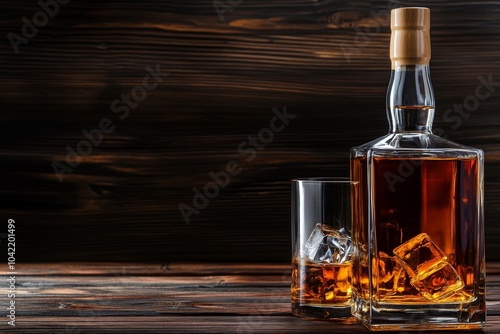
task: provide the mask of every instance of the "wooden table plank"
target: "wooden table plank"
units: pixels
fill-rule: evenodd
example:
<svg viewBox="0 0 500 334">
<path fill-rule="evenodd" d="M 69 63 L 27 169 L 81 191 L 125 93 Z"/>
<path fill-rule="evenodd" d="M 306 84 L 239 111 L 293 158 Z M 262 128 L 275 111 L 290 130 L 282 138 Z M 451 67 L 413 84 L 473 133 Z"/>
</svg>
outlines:
<svg viewBox="0 0 500 334">
<path fill-rule="evenodd" d="M 368 331 L 351 319 L 340 321 L 309 321 L 294 317 L 290 312 L 289 273 L 290 269 L 288 264 L 167 264 L 91 263 L 62 263 L 58 264 L 19 264 L 16 269 L 16 327 L 12 328 L 5 323 L 0 325 L 0 332 L 39 333 L 264 333 L 363 333 Z M 500 333 L 500 263 L 489 263 L 487 267 L 487 294 L 488 322 L 482 333 Z M 9 302 L 2 295 L 1 304 Z M 1 275 L 9 275 L 9 271 L 1 271 Z"/>
</svg>

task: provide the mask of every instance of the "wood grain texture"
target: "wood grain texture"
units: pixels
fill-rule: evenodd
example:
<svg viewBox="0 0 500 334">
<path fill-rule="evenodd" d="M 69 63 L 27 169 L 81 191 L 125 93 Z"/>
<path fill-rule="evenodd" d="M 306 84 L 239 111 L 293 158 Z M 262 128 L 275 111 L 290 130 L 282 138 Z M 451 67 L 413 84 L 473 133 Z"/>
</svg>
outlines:
<svg viewBox="0 0 500 334">
<path fill-rule="evenodd" d="M 16 328 L 11 333 L 234 333 L 333 333 L 370 333 L 352 319 L 325 321 L 308 321 L 292 316 L 290 310 L 290 266 L 277 264 L 248 264 L 244 265 L 228 264 L 147 264 L 87 263 L 66 263 L 48 264 L 23 264 L 16 267 L 19 277 L 16 298 Z M 487 303 L 488 317 L 483 333 L 497 333 L 500 329 L 500 263 L 488 263 Z M 0 331 L 7 325 L 2 324 Z"/>
<path fill-rule="evenodd" d="M 211 1 L 83 1 L 73 0 L 59 8 L 59 13 L 15 54 L 7 38 L 9 32 L 21 34 L 23 15 L 30 19 L 40 9 L 35 1 L 3 1 L 0 5 L 0 99 L 2 127 L 0 197 L 2 217 L 17 220 L 18 261 L 290 261 L 290 179 L 295 177 L 348 175 L 348 149 L 385 133 L 385 92 L 390 72 L 388 1 L 245 0 L 219 18 Z M 488 259 L 500 259 L 500 203 L 499 86 L 466 118 L 451 121 L 443 117 L 446 111 L 475 93 L 479 75 L 500 82 L 500 1 L 477 2 L 421 1 L 400 1 L 400 5 L 431 6 L 432 74 L 438 109 L 434 128 L 442 128 L 448 138 L 486 151 L 486 230 Z M 208 173 L 221 171 L 233 159 L 241 163 L 241 174 L 231 177 L 230 182 L 187 226 L 177 206 L 192 203 L 194 188 L 202 189 L 211 179 Z M 50 164 L 65 161 L 66 145 L 75 148 L 83 138 L 82 130 L 94 130 L 103 118 L 110 118 L 116 126 L 60 184 Z M 142 83 L 147 66 L 158 66 L 170 75 L 121 121 L 111 108 L 112 102 Z M 297 117 L 252 159 L 238 152 L 239 145 L 269 126 L 273 108 L 284 108 Z"/>
</svg>

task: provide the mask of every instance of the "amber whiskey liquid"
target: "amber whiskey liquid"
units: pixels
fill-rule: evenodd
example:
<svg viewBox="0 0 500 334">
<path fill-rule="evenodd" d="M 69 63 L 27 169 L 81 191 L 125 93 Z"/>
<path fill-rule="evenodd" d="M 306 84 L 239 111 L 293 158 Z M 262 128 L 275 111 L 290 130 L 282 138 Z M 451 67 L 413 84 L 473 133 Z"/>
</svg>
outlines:
<svg viewBox="0 0 500 334">
<path fill-rule="evenodd" d="M 311 306 L 347 306 L 351 304 L 352 290 L 352 266 L 351 262 L 340 264 L 318 263 L 305 259 L 294 258 L 292 261 L 292 282 L 291 287 L 292 303 L 302 303 Z"/>
<path fill-rule="evenodd" d="M 375 235 L 371 272 L 375 290 L 374 298 L 381 302 L 387 301 L 401 303 L 443 303 L 470 300 L 474 294 L 474 285 L 479 279 L 473 250 L 478 247 L 477 210 L 478 200 L 477 181 L 478 166 L 477 159 L 403 159 L 382 157 L 373 159 L 373 197 L 374 205 L 373 220 Z M 458 274 L 463 285 L 456 292 L 442 298 L 424 298 L 419 290 L 411 282 L 411 278 L 395 257 L 394 249 L 421 233 L 426 233 L 430 238 L 445 255 L 447 263 L 451 264 Z M 357 264 L 362 267 L 357 278 L 361 289 L 367 294 L 368 282 L 368 255 Z M 364 184 L 366 172 L 366 159 L 353 159 L 352 173 Z M 448 283 L 445 276 L 430 277 L 427 283 L 431 285 L 430 289 L 445 289 L 447 285 L 457 284 L 457 280 L 451 279 Z M 363 212 L 366 208 L 359 207 L 357 217 L 355 230 L 369 232 Z M 361 198 L 367 198 L 367 188 L 361 189 L 355 194 Z"/>
</svg>

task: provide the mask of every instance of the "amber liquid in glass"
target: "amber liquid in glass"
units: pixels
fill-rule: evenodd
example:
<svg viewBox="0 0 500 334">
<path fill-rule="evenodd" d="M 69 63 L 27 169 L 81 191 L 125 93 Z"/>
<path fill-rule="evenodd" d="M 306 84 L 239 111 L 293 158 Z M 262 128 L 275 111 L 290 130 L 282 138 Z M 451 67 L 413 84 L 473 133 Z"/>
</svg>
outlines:
<svg viewBox="0 0 500 334">
<path fill-rule="evenodd" d="M 477 227 L 478 197 L 478 159 L 455 159 L 374 157 L 373 162 L 373 216 L 375 235 L 371 268 L 368 267 L 368 256 L 360 256 L 356 265 L 359 269 L 354 280 L 358 290 L 364 296 L 369 296 L 369 269 L 372 273 L 374 299 L 380 303 L 412 304 L 441 303 L 472 301 L 478 279 L 475 274 L 479 271 L 475 267 L 479 239 Z M 362 244 L 367 244 L 368 232 L 367 219 L 365 215 L 368 195 L 366 185 L 366 158 L 353 158 L 352 169 L 353 178 L 365 187 L 358 187 L 354 193 L 358 207 L 354 207 L 354 224 L 358 224 L 355 229 Z M 419 257 L 408 256 L 409 269 L 403 266 L 407 263 L 396 258 L 393 250 L 405 243 L 420 250 Z M 419 241 L 415 237 L 424 232 L 432 242 L 437 258 L 432 261 L 433 251 L 419 245 L 411 244 Z M 419 273 L 411 270 L 412 261 L 416 262 L 415 267 L 421 268 Z M 429 264 L 427 269 L 425 263 Z"/>
<path fill-rule="evenodd" d="M 292 282 L 291 287 L 292 303 L 303 303 L 312 306 L 347 306 L 351 304 L 352 290 L 352 263 L 348 262 L 341 264 L 317 263 L 304 259 L 293 258 L 292 263 Z"/>
</svg>

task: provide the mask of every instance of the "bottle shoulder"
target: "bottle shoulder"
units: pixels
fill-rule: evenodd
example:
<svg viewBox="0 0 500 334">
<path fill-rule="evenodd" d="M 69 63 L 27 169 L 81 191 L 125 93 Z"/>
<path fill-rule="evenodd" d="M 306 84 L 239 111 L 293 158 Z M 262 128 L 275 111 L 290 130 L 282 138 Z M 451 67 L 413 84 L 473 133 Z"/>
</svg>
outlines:
<svg viewBox="0 0 500 334">
<path fill-rule="evenodd" d="M 430 133 L 409 132 L 407 133 L 391 133 L 364 144 L 351 149 L 351 157 L 362 157 L 371 154 L 386 156 L 399 156 L 403 157 L 412 156 L 420 156 L 452 158 L 464 158 L 473 157 L 482 159 L 484 154 L 482 150 L 457 143 Z"/>
</svg>

